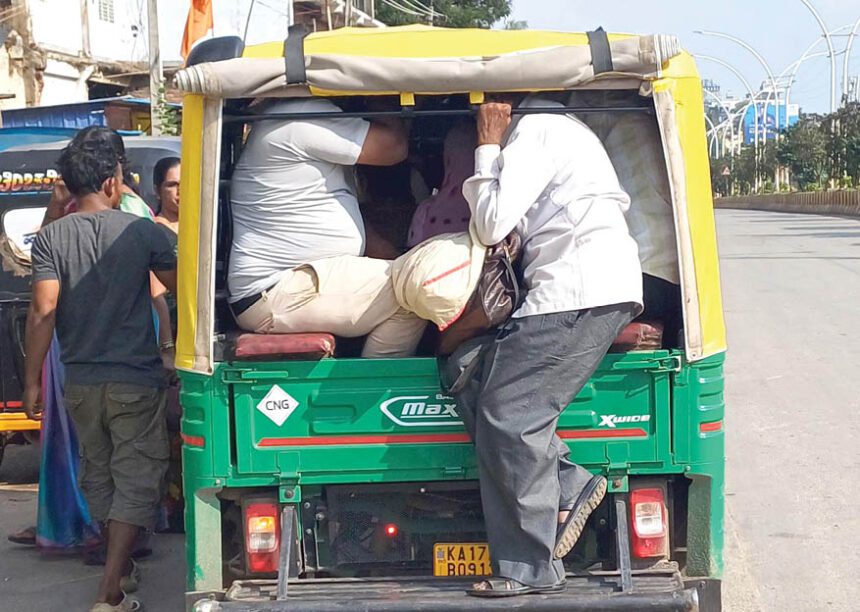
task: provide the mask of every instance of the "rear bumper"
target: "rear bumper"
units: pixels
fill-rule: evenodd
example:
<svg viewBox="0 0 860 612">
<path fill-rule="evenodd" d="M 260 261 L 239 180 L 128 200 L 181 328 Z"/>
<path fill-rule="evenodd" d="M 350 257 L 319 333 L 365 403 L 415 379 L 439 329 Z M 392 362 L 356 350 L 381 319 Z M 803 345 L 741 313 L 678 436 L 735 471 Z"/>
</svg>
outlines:
<svg viewBox="0 0 860 612">
<path fill-rule="evenodd" d="M 227 600 L 200 599 L 204 594 L 188 594 L 189 608 L 195 612 L 323 612 L 348 610 L 352 612 L 397 612 L 489 610 L 603 611 L 648 610 L 654 612 L 696 612 L 700 611 L 697 585 L 685 586 L 677 574 L 636 574 L 634 578 L 632 591 L 622 594 L 619 576 L 597 575 L 569 577 L 566 592 L 550 595 L 535 595 L 498 599 L 484 599 L 466 596 L 465 591 L 471 580 L 425 579 L 344 579 L 302 580 L 289 583 L 287 600 L 275 601 L 276 581 L 253 581 L 237 582 L 229 591 Z"/>
</svg>

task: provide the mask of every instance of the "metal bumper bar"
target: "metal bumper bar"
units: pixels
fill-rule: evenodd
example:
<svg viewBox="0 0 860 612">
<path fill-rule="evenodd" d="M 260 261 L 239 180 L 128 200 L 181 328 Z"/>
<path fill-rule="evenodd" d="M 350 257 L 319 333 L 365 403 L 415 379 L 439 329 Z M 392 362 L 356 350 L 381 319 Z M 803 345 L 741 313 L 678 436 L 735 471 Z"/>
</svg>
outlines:
<svg viewBox="0 0 860 612">
<path fill-rule="evenodd" d="M 484 599 L 467 596 L 465 591 L 473 581 L 460 579 L 331 579 L 290 581 L 287 599 L 277 601 L 277 581 L 251 581 L 238 583 L 231 589 L 232 601 L 199 600 L 192 608 L 195 612 L 323 612 L 348 610 L 352 612 L 402 612 L 484 610 L 527 610 L 607 612 L 641 610 L 673 612 L 695 612 L 699 610 L 696 588 L 685 588 L 677 574 L 633 574 L 631 592 L 622 592 L 622 581 L 619 575 L 568 576 L 567 589 L 562 593 L 549 595 L 532 595 L 501 599 Z"/>
</svg>

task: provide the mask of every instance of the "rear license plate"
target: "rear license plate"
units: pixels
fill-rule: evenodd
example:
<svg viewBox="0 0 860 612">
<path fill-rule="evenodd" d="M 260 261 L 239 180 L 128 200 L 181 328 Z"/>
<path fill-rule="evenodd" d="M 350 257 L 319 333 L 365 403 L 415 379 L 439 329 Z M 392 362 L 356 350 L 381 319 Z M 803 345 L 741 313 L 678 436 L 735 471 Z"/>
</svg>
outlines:
<svg viewBox="0 0 860 612">
<path fill-rule="evenodd" d="M 443 543 L 436 543 L 434 547 L 434 576 L 488 576 L 492 575 L 488 545 L 484 543 L 459 543 L 455 544 Z"/>
</svg>

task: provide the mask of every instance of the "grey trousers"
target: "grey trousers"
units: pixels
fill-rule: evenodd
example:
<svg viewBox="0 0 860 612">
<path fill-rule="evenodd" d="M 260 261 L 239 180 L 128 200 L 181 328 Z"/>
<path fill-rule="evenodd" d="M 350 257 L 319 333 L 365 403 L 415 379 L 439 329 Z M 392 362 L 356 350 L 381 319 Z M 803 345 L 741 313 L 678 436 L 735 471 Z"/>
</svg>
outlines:
<svg viewBox="0 0 860 612">
<path fill-rule="evenodd" d="M 573 503 L 592 475 L 569 459 L 570 449 L 555 433 L 559 415 L 589 380 L 618 334 L 641 309 L 633 303 L 513 319 L 495 334 L 463 344 L 442 366 L 443 382 L 452 383 L 462 372 L 470 370 L 465 386 L 455 393 L 458 409 L 476 449 L 483 509 L 495 575 L 533 586 L 557 584 L 565 575 L 562 561 L 553 559 L 559 508 Z"/>
</svg>

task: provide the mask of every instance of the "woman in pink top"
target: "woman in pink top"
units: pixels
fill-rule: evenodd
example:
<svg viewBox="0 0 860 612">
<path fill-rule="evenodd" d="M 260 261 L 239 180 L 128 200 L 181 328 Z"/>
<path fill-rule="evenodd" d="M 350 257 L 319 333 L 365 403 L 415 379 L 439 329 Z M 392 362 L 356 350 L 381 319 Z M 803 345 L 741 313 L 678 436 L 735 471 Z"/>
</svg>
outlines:
<svg viewBox="0 0 860 612">
<path fill-rule="evenodd" d="M 421 203 L 416 210 L 409 229 L 408 246 L 412 247 L 434 236 L 445 233 L 467 231 L 471 216 L 470 209 L 462 193 L 462 184 L 474 174 L 474 153 L 477 146 L 476 132 L 473 123 L 460 123 L 450 129 L 445 138 L 443 149 L 444 178 L 441 185 L 430 198 Z"/>
</svg>

